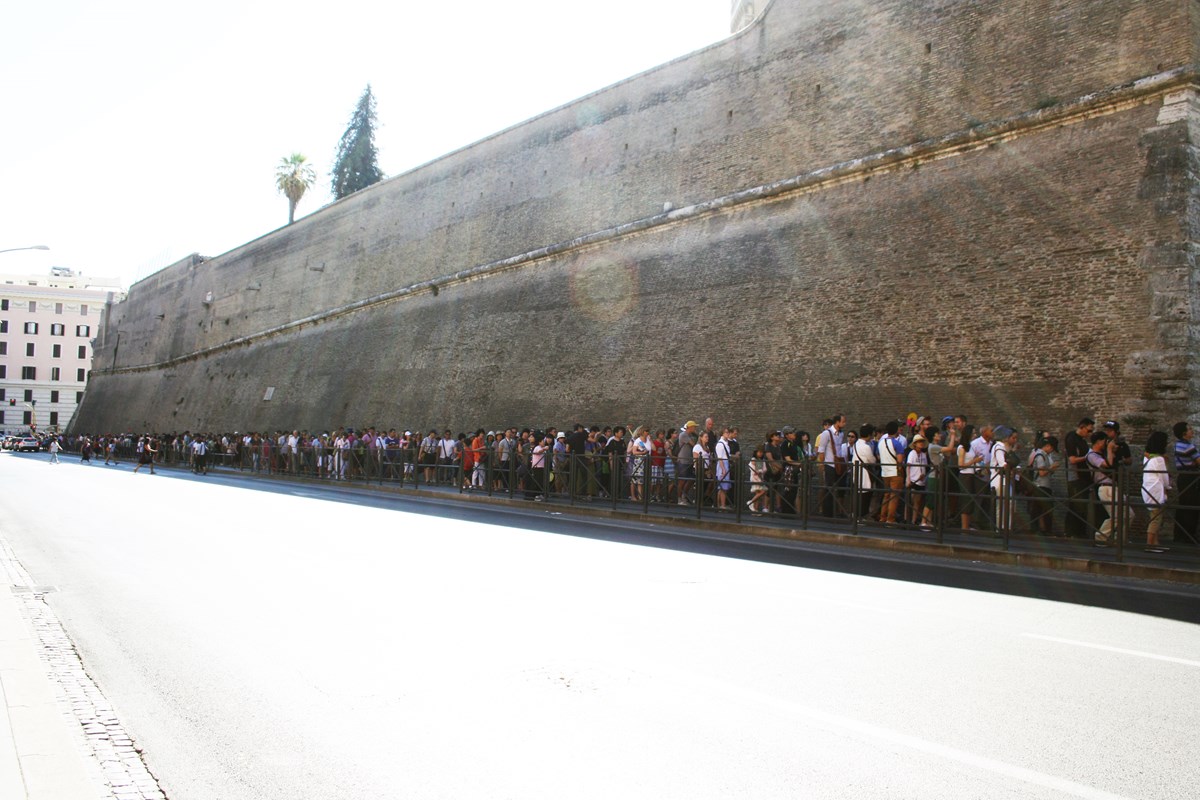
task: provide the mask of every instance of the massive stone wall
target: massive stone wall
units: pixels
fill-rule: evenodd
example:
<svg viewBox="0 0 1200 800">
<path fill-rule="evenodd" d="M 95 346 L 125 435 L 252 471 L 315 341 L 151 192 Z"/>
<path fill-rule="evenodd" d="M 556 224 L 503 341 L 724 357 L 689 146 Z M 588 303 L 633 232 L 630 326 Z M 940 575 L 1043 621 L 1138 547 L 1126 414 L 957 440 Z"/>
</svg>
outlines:
<svg viewBox="0 0 1200 800">
<path fill-rule="evenodd" d="M 1083 413 L 1119 415 L 1140 426 L 1197 414 L 1194 237 L 1200 208 L 1196 201 L 1195 1 L 929 0 L 915 2 L 775 0 L 755 24 L 723 42 L 558 109 L 358 194 L 216 259 L 183 261 L 137 284 L 112 314 L 75 430 L 322 428 L 342 423 L 421 426 L 620 419 L 671 422 L 709 412 L 755 429 L 787 421 L 807 423 L 839 407 L 859 421 L 907 410 L 958 411 L 1035 426 L 1060 425 Z"/>
</svg>

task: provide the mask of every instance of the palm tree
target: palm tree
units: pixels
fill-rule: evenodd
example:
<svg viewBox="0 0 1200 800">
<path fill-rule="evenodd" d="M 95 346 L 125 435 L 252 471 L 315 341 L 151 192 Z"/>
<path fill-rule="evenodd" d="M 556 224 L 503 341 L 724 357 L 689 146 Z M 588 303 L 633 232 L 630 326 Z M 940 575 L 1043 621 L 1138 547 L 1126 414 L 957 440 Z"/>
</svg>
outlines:
<svg viewBox="0 0 1200 800">
<path fill-rule="evenodd" d="M 315 183 L 316 173 L 312 166 L 308 164 L 306 156 L 299 153 L 294 153 L 289 157 L 284 157 L 277 168 L 276 175 L 277 189 L 289 199 L 289 225 L 294 222 L 294 215 L 296 207 L 307 189 Z"/>
</svg>

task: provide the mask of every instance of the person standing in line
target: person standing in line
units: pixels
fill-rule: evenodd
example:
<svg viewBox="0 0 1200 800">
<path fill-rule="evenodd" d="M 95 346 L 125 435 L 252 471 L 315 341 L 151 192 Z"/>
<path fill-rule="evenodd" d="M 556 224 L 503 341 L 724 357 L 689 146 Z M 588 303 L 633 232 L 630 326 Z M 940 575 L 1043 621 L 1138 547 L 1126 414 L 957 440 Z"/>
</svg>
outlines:
<svg viewBox="0 0 1200 800">
<path fill-rule="evenodd" d="M 858 494 L 858 517 L 860 522 L 865 521 L 869 518 L 876 481 L 874 473 L 877 468 L 878 460 L 872 444 L 876 431 L 872 423 L 864 423 L 860 428 L 851 453 L 852 473 L 853 484 Z"/>
<path fill-rule="evenodd" d="M 913 437 L 911 447 L 906 456 L 906 469 L 905 482 L 910 498 L 907 511 L 907 521 L 912 525 L 927 529 L 931 527 L 924 519 L 923 514 L 925 503 L 925 492 L 928 479 L 929 463 L 927 449 L 928 442 L 924 434 L 918 433 Z"/>
<path fill-rule="evenodd" d="M 1150 515 L 1145 552 L 1152 553 L 1164 553 L 1167 549 L 1160 544 L 1159 537 L 1165 511 L 1167 496 L 1170 486 L 1170 479 L 1166 465 L 1165 454 L 1168 444 L 1167 434 L 1162 431 L 1153 431 L 1146 442 L 1143 460 L 1142 489 L 1142 498 Z"/>
<path fill-rule="evenodd" d="M 1058 439 L 1052 436 L 1043 436 L 1034 449 L 1029 462 L 1031 482 L 1030 512 L 1031 520 L 1042 535 L 1053 535 L 1052 475 L 1062 463 L 1051 456 L 1058 449 Z"/>
<path fill-rule="evenodd" d="M 1093 484 L 1088 471 L 1087 461 L 1090 450 L 1089 441 L 1094 429 L 1095 423 L 1091 418 L 1085 417 L 1079 421 L 1075 430 L 1067 433 L 1064 439 L 1063 446 L 1067 469 L 1067 512 L 1065 522 L 1066 536 L 1073 538 L 1086 538 L 1089 534 L 1092 516 L 1091 510 L 1093 491 Z"/>
<path fill-rule="evenodd" d="M 879 440 L 878 451 L 881 478 L 886 492 L 880 510 L 880 522 L 889 525 L 896 525 L 897 515 L 904 478 L 900 471 L 902 467 L 898 448 L 895 439 L 899 429 L 899 423 L 893 419 L 887 423 L 884 436 Z"/>
<path fill-rule="evenodd" d="M 817 503 L 822 515 L 828 517 L 834 517 L 835 499 L 835 488 L 838 477 L 836 469 L 838 444 L 837 437 L 840 414 L 827 419 L 828 425 L 823 425 L 823 431 L 817 436 L 816 447 L 816 455 L 822 466 L 822 484 Z"/>
<path fill-rule="evenodd" d="M 1014 520 L 1014 512 L 1015 481 L 1019 479 L 1014 469 L 1017 463 L 1016 456 L 1016 449 L 1019 433 L 1008 425 L 999 425 L 994 431 L 989 464 L 989 482 L 994 501 L 994 512 L 992 516 L 997 532 L 1011 530 Z"/>
<path fill-rule="evenodd" d="M 802 462 L 796 435 L 796 429 L 792 426 L 786 426 L 782 429 L 783 439 L 780 445 L 780 451 L 784 467 L 783 482 L 780 512 L 785 515 L 795 515 L 797 511 L 797 502 L 803 475 L 801 471 L 807 467 L 806 463 Z M 809 498 L 804 497 L 805 503 Z"/>
<path fill-rule="evenodd" d="M 547 464 L 546 455 L 551 448 L 550 439 L 544 435 L 537 439 L 532 450 L 532 455 L 525 497 L 540 502 L 546 500 L 542 483 Z"/>
<path fill-rule="evenodd" d="M 708 480 L 711 476 L 712 457 L 707 431 L 701 431 L 697 440 L 692 449 L 694 472 L 699 485 L 696 495 L 696 503 L 701 504 L 705 501 L 700 490 L 707 491 Z"/>
<path fill-rule="evenodd" d="M 569 496 L 570 464 L 568 453 L 567 434 L 563 431 L 558 431 L 555 435 L 553 446 L 553 488 L 555 493 L 564 496 Z"/>
<path fill-rule="evenodd" d="M 677 492 L 677 472 L 675 454 L 678 450 L 678 432 L 673 426 L 666 434 L 664 442 L 664 453 L 663 468 L 664 478 L 663 501 L 669 503 Z"/>
<path fill-rule="evenodd" d="M 923 518 L 930 528 L 943 524 L 947 517 L 944 501 L 943 482 L 947 480 L 947 453 L 954 453 L 954 446 L 943 443 L 946 432 L 931 424 L 926 427 L 924 434 L 927 440 L 926 450 L 929 462 L 925 493 L 925 502 L 923 510 Z M 954 435 L 952 430 L 949 434 L 952 440 Z"/>
<path fill-rule="evenodd" d="M 718 510 L 729 510 L 733 508 L 729 500 L 729 493 L 732 489 L 731 470 L 732 453 L 730 449 L 730 430 L 727 426 L 714 447 L 716 494 L 716 503 Z"/>
<path fill-rule="evenodd" d="M 751 513 L 757 516 L 763 513 L 767 496 L 766 471 L 767 470 L 764 448 L 761 444 L 753 453 L 753 457 L 749 462 L 749 469 L 751 497 L 747 502 L 747 506 Z"/>
<path fill-rule="evenodd" d="M 635 502 L 642 502 L 646 488 L 647 478 L 650 471 L 648 462 L 651 451 L 648 431 L 645 426 L 638 426 L 631 437 L 627 450 L 630 461 L 629 482 L 629 498 Z"/>
<path fill-rule="evenodd" d="M 198 434 L 192 443 L 192 454 L 193 472 L 196 474 L 207 474 L 207 466 L 206 459 L 208 448 L 203 434 Z"/>
<path fill-rule="evenodd" d="M 696 475 L 696 467 L 693 454 L 696 441 L 695 437 L 698 426 L 695 421 L 689 420 L 683 427 L 680 433 L 675 454 L 677 461 L 678 489 L 678 505 L 689 505 L 689 492 L 694 484 Z"/>
<path fill-rule="evenodd" d="M 1113 463 L 1117 456 L 1117 442 L 1109 437 L 1104 431 L 1092 433 L 1091 446 L 1086 461 L 1101 505 L 1106 517 L 1094 534 L 1094 544 L 1098 547 L 1111 546 L 1116 518 L 1118 501 L 1117 491 L 1113 477 Z"/>
<path fill-rule="evenodd" d="M 451 429 L 447 428 L 438 445 L 438 461 L 440 469 L 439 482 L 445 484 L 454 485 L 456 478 L 457 468 L 458 442 L 454 437 Z"/>
<path fill-rule="evenodd" d="M 1172 430 L 1176 440 L 1174 447 L 1174 458 L 1177 476 L 1178 496 L 1178 505 L 1175 511 L 1174 539 L 1177 543 L 1183 539 L 1198 544 L 1197 528 L 1200 521 L 1200 452 L 1193 443 L 1193 428 L 1185 421 L 1180 421 L 1173 426 Z"/>
</svg>

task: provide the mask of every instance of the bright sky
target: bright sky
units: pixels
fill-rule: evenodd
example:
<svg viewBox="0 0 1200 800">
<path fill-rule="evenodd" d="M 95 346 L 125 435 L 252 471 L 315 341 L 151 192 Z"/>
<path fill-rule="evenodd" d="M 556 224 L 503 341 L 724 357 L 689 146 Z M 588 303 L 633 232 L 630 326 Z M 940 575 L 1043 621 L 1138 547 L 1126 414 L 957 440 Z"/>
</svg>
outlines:
<svg viewBox="0 0 1200 800">
<path fill-rule="evenodd" d="M 386 175 L 396 175 L 473 141 L 728 35 L 730 0 L 613 0 L 592 4 L 544 0 L 504 3 L 464 0 L 425 4 L 356 0 L 333 4 L 311 0 L 215 0 L 199 5 L 128 0 L 111 4 L 58 0 L 9 4 L 0 15 L 5 33 L 0 64 L 0 250 L 46 244 L 51 250 L 0 253 L 0 273 L 47 273 L 52 265 L 119 279 L 126 285 L 191 252 L 215 256 L 286 223 L 288 202 L 274 188 L 275 165 L 291 152 L 303 152 L 316 167 L 319 181 L 301 201 L 296 215 L 310 214 L 331 200 L 329 174 L 338 140 L 364 87 L 370 82 L 377 99 L 379 162 Z"/>
</svg>

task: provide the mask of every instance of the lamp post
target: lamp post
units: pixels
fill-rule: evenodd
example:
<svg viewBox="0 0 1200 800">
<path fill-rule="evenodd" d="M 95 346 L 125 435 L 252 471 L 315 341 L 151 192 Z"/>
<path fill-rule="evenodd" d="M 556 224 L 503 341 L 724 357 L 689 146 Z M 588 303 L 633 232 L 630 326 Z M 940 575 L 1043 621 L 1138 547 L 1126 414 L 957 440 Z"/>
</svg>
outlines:
<svg viewBox="0 0 1200 800">
<path fill-rule="evenodd" d="M 35 245 L 33 246 L 3 249 L 0 249 L 0 253 L 27 250 L 49 250 L 50 248 L 45 245 Z"/>
</svg>

